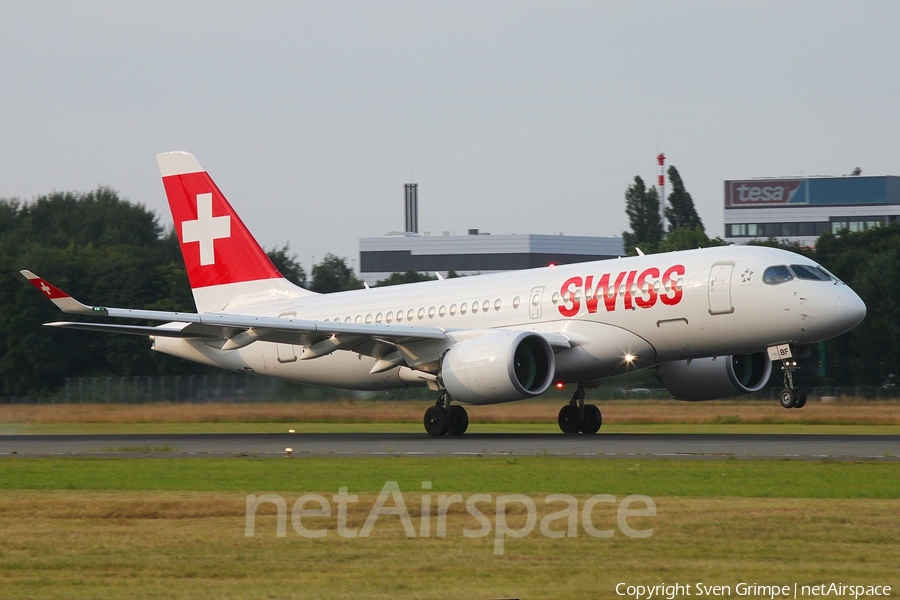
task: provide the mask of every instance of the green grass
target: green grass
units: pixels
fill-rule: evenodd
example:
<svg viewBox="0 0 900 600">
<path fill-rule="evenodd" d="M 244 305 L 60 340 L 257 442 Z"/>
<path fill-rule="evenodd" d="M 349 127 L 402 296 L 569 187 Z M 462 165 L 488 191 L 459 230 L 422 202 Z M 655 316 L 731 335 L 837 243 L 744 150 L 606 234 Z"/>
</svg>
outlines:
<svg viewBox="0 0 900 600">
<path fill-rule="evenodd" d="M 900 498 L 900 462 L 751 461 L 727 460 L 706 461 L 650 459 L 646 460 L 531 457 L 490 458 L 468 457 L 411 457 L 325 458 L 312 457 L 274 460 L 246 458 L 150 458 L 144 459 L 8 458 L 0 462 L 0 489 L 125 491 L 191 491 L 278 492 L 335 491 L 344 486 L 361 493 L 379 492 L 386 480 L 397 480 L 402 490 L 420 491 L 422 481 L 431 481 L 434 493 L 458 491 L 496 493 L 644 494 L 674 496 L 800 498 Z"/>
<path fill-rule="evenodd" d="M 616 598 L 616 583 L 698 582 L 735 586 L 739 581 L 778 584 L 837 582 L 900 586 L 900 462 L 626 460 L 622 459 L 429 457 L 317 458 L 286 459 L 220 458 L 7 458 L 0 460 L 0 597 L 7 598 L 353 598 Z M 548 506 L 543 499 L 551 493 L 575 494 L 580 508 L 592 494 L 646 494 L 655 500 L 658 514 L 630 523 L 640 529 L 653 528 L 653 536 L 639 540 L 617 533 L 611 538 L 591 538 L 580 525 L 576 537 L 548 538 L 535 531 L 522 539 L 506 539 L 504 555 L 493 554 L 494 537 L 470 538 L 462 533 L 479 525 L 463 508 L 448 514 L 446 537 L 419 535 L 422 481 L 432 481 L 431 502 L 441 494 L 524 493 L 536 502 L 539 521 L 561 506 Z M 348 527 L 360 530 L 385 482 L 397 480 L 418 534 L 407 538 L 396 516 L 380 517 L 371 537 L 346 539 L 336 535 L 334 516 L 305 518 L 304 525 L 328 529 L 326 537 L 310 540 L 293 531 L 290 508 L 303 493 L 318 492 L 330 499 L 342 486 L 360 497 L 348 510 Z M 287 536 L 278 538 L 272 504 L 258 510 L 255 537 L 245 537 L 246 494 L 279 493 L 288 503 Z M 599 505 L 591 520 L 602 529 L 616 527 L 615 506 Z M 523 526 L 524 512 L 507 514 L 512 528 Z"/>
</svg>

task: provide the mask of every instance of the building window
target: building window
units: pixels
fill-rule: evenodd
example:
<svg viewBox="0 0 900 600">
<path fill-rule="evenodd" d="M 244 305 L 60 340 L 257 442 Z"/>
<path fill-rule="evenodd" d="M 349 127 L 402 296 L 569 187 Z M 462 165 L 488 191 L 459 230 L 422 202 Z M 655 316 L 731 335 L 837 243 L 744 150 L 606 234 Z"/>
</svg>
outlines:
<svg viewBox="0 0 900 600">
<path fill-rule="evenodd" d="M 797 223 L 782 223 L 781 227 L 780 236 L 796 236 L 798 230 Z"/>
</svg>

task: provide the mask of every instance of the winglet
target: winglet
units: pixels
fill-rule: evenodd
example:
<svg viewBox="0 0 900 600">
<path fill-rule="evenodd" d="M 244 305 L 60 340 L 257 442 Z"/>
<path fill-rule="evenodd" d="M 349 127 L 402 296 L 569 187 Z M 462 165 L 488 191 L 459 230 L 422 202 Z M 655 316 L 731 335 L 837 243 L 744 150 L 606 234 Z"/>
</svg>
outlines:
<svg viewBox="0 0 900 600">
<path fill-rule="evenodd" d="M 85 305 L 71 297 L 66 293 L 32 272 L 28 270 L 21 270 L 20 273 L 37 289 L 57 306 L 62 312 L 70 314 L 86 314 L 97 315 L 106 313 L 105 309 L 92 307 Z"/>
</svg>

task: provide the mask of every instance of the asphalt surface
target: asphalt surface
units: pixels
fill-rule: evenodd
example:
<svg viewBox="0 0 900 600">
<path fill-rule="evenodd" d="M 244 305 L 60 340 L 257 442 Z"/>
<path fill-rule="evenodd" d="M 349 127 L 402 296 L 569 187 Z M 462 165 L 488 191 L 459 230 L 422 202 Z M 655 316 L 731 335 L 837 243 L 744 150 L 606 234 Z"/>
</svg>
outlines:
<svg viewBox="0 0 900 600">
<path fill-rule="evenodd" d="M 900 460 L 900 435 L 834 435 L 618 434 L 598 434 L 593 436 L 553 434 L 468 434 L 458 437 L 433 438 L 424 433 L 370 433 L 287 434 L 121 434 L 99 435 L 0 435 L 0 457 L 25 456 L 127 456 L 148 457 L 237 456 L 284 457 L 290 447 L 292 457 L 317 456 L 515 456 L 541 455 L 598 458 L 638 458 L 712 459 L 733 457 L 747 459 L 880 460 Z"/>
</svg>

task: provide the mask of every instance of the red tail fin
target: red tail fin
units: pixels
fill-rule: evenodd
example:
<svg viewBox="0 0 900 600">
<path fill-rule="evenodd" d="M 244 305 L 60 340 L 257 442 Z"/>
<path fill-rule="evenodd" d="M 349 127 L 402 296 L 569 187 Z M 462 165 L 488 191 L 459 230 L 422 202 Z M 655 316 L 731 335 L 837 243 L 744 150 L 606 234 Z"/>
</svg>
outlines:
<svg viewBox="0 0 900 600">
<path fill-rule="evenodd" d="M 191 286 L 200 312 L 219 310 L 237 295 L 264 292 L 301 294 L 310 293 L 287 282 L 277 270 L 208 174 L 191 154 L 183 152 L 158 153 L 157 159 Z M 212 290 L 200 291 L 215 286 L 228 286 L 219 293 Z M 248 282 L 259 282 L 254 285 L 238 285 Z"/>
</svg>

